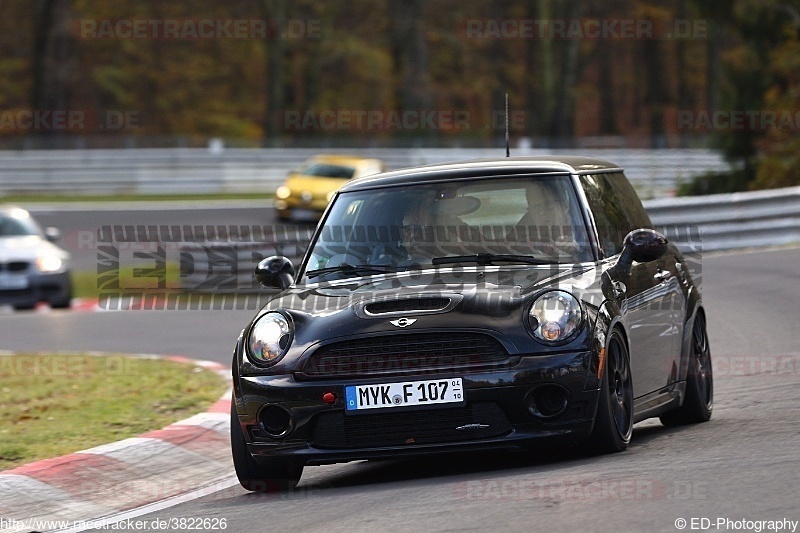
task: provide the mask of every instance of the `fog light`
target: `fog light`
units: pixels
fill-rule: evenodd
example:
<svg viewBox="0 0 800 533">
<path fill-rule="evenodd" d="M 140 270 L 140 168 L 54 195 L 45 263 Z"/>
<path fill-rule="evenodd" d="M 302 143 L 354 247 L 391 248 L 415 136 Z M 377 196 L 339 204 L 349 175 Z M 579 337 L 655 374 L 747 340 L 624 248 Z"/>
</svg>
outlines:
<svg viewBox="0 0 800 533">
<path fill-rule="evenodd" d="M 260 424 L 263 430 L 272 437 L 277 438 L 283 437 L 291 431 L 293 424 L 291 414 L 285 409 L 276 405 L 263 406 L 258 415 Z"/>
<path fill-rule="evenodd" d="M 552 418 L 561 414 L 567 409 L 569 397 L 568 392 L 563 386 L 553 384 L 539 386 L 529 392 L 526 399 L 528 410 L 535 416 L 542 418 Z"/>
</svg>

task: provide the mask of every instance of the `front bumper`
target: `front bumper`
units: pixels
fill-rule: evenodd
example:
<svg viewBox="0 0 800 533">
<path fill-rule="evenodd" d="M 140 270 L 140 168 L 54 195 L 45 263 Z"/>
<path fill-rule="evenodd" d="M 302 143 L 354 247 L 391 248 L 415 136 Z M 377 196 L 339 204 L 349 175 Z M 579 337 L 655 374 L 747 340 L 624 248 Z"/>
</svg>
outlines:
<svg viewBox="0 0 800 533">
<path fill-rule="evenodd" d="M 239 421 L 250 452 L 258 462 L 258 457 L 282 457 L 311 465 L 373 458 L 503 448 L 528 448 L 553 441 L 576 443 L 588 437 L 592 430 L 599 396 L 599 382 L 596 377 L 596 362 L 592 353 L 588 351 L 542 356 L 520 357 L 517 365 L 488 371 L 371 378 L 299 381 L 290 375 L 241 377 L 235 381 L 234 394 Z M 466 405 L 454 407 L 443 405 L 421 410 L 413 408 L 395 408 L 368 414 L 346 414 L 344 406 L 345 386 L 352 385 L 448 378 L 463 377 Z M 334 396 L 333 404 L 322 401 L 325 394 Z"/>
<path fill-rule="evenodd" d="M 301 202 L 294 199 L 289 199 L 285 200 L 274 200 L 274 207 L 279 218 L 287 220 L 304 221 L 318 221 L 322 215 L 327 206 L 327 202 L 314 201 L 310 203 Z"/>
<path fill-rule="evenodd" d="M 71 277 L 69 272 L 58 272 L 60 273 L 32 274 L 27 275 L 27 286 L 23 288 L 5 289 L 0 288 L 0 304 L 9 305 L 21 308 L 34 307 L 37 303 L 42 302 L 61 307 L 68 306 L 72 295 Z"/>
</svg>

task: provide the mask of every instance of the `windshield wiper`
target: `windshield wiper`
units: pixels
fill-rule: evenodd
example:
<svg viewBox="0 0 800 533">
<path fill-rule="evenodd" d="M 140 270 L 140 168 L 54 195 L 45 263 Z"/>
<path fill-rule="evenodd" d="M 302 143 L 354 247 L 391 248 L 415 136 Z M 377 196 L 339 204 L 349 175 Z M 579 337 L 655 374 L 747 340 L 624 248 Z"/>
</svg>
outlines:
<svg viewBox="0 0 800 533">
<path fill-rule="evenodd" d="M 396 272 L 398 268 L 388 265 L 370 265 L 366 264 L 362 265 L 353 265 L 345 263 L 340 265 L 312 270 L 306 272 L 306 277 L 311 278 L 331 273 L 363 273 L 367 272 L 378 273 Z"/>
<path fill-rule="evenodd" d="M 546 264 L 550 262 L 534 258 L 534 256 L 509 254 L 476 253 L 478 254 L 455 256 L 436 257 L 432 259 L 432 264 L 436 265 L 466 262 L 473 262 L 482 265 L 491 265 L 496 262 L 505 262 L 535 264 Z"/>
</svg>

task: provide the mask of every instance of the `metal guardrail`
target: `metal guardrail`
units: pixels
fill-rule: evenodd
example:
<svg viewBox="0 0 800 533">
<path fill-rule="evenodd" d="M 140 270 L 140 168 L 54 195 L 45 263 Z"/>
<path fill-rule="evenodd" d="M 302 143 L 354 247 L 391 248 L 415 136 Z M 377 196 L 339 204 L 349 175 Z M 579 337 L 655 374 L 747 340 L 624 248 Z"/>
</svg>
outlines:
<svg viewBox="0 0 800 533">
<path fill-rule="evenodd" d="M 760 191 L 651 200 L 644 203 L 655 226 L 665 226 L 669 237 L 669 228 L 692 228 L 692 233 L 698 234 L 703 251 L 782 245 L 800 242 L 800 187 Z"/>
<path fill-rule="evenodd" d="M 644 203 L 653 223 L 694 260 L 701 259 L 702 252 L 748 247 L 772 246 L 800 242 L 800 187 L 775 190 L 653 200 Z M 271 255 L 283 255 L 298 263 L 308 243 L 308 238 L 277 242 L 239 242 L 185 243 L 180 244 L 183 288 L 191 290 L 224 292 L 228 291 L 245 292 L 261 290 L 253 276 L 253 270 L 260 260 Z"/>
<path fill-rule="evenodd" d="M 220 150 L 193 148 L 162 149 L 43 150 L 39 151 L 0 151 L 0 201 L 3 194 L 40 192 L 97 195 L 119 194 L 261 192 L 274 192 L 290 170 L 318 152 L 349 153 L 382 159 L 392 169 L 457 160 L 503 157 L 504 149 L 441 148 L 343 149 L 270 148 L 256 149 L 227 148 Z M 643 198 L 649 198 L 673 195 L 678 182 L 706 172 L 726 170 L 728 166 L 718 153 L 703 149 L 668 149 L 662 150 L 613 148 L 603 149 L 551 150 L 528 148 L 514 148 L 511 155 L 565 155 L 576 154 L 610 160 L 626 169 L 626 173 Z"/>
</svg>

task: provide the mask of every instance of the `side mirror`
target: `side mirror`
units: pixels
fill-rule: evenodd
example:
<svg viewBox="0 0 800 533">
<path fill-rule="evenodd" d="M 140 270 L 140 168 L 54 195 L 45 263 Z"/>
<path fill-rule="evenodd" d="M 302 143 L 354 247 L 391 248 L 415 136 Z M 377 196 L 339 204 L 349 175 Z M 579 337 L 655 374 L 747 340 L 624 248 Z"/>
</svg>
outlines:
<svg viewBox="0 0 800 533">
<path fill-rule="evenodd" d="M 656 260 L 662 257 L 667 251 L 668 240 L 664 235 L 654 230 L 645 228 L 634 230 L 627 234 L 623 242 L 623 249 L 617 263 L 616 268 L 623 272 L 630 273 L 633 260 L 642 263 Z"/>
<path fill-rule="evenodd" d="M 54 243 L 58 241 L 61 237 L 60 229 L 53 227 L 47 227 L 44 231 L 44 235 L 47 240 Z"/>
<path fill-rule="evenodd" d="M 255 270 L 255 277 L 262 286 L 266 288 L 275 288 L 283 290 L 291 286 L 294 281 L 295 271 L 294 267 L 291 261 L 285 257 L 281 256 L 271 256 L 260 261 Z"/>
</svg>

